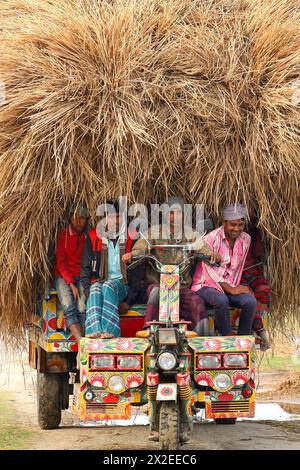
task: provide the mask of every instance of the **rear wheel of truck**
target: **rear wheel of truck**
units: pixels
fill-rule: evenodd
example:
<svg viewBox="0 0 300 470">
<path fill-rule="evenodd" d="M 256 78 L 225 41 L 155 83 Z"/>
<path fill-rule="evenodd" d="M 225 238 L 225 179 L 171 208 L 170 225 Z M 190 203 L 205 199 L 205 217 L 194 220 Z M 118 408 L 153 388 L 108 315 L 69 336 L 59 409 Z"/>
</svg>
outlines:
<svg viewBox="0 0 300 470">
<path fill-rule="evenodd" d="M 171 402 L 162 402 L 160 411 L 159 434 L 159 438 L 160 446 L 162 450 L 179 450 L 180 423 L 180 414 L 178 404 Z"/>
<path fill-rule="evenodd" d="M 43 429 L 54 429 L 58 427 L 61 421 L 61 409 L 67 408 L 66 386 L 68 383 L 68 374 L 52 373 L 45 373 L 37 372 L 37 394 L 38 418 L 39 426 Z"/>
<path fill-rule="evenodd" d="M 216 424 L 221 424 L 232 425 L 236 423 L 236 419 L 238 418 L 216 418 L 215 421 Z"/>
</svg>

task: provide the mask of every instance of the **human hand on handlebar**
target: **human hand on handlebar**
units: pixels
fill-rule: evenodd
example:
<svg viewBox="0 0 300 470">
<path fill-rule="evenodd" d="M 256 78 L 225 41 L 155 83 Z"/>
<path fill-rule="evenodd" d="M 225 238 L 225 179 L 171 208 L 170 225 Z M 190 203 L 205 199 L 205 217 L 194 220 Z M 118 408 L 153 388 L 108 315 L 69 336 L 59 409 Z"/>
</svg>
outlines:
<svg viewBox="0 0 300 470">
<path fill-rule="evenodd" d="M 214 251 L 213 251 L 211 255 L 211 262 L 214 263 L 220 263 L 222 260 L 221 256 L 218 252 Z"/>
<path fill-rule="evenodd" d="M 133 254 L 131 253 L 127 253 L 122 256 L 122 261 L 127 264 L 130 264 L 132 262 Z"/>
</svg>

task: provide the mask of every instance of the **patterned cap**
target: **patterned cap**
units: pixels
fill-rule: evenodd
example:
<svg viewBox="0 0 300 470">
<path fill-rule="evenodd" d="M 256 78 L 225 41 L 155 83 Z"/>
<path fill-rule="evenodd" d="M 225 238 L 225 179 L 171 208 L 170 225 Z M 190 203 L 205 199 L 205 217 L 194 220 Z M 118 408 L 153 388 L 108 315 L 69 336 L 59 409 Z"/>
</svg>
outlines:
<svg viewBox="0 0 300 470">
<path fill-rule="evenodd" d="M 240 204 L 229 204 L 223 211 L 223 220 L 232 221 L 246 218 L 247 213 L 246 208 L 244 205 Z"/>
</svg>

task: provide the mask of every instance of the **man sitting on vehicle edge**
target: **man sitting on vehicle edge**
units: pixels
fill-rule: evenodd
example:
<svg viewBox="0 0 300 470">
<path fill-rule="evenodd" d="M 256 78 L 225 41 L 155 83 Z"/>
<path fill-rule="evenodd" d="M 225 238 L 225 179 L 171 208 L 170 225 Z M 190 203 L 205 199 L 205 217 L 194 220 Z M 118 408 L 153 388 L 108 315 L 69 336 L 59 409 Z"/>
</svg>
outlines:
<svg viewBox="0 0 300 470">
<path fill-rule="evenodd" d="M 107 201 L 105 215 L 101 218 L 99 227 L 102 234 L 95 227 L 91 230 L 85 244 L 82 260 L 81 273 L 81 284 L 87 297 L 86 326 L 86 337 L 94 338 L 98 337 L 105 338 L 119 337 L 121 333 L 120 326 L 119 312 L 126 312 L 130 304 L 136 301 L 141 281 L 141 274 L 136 270 L 137 276 L 131 272 L 130 280 L 131 284 L 128 287 L 127 269 L 125 264 L 122 260 L 122 256 L 131 249 L 135 235 L 129 233 L 126 241 L 121 230 L 119 234 L 119 208 L 117 203 Z M 132 292 L 132 286 L 136 292 Z"/>
<path fill-rule="evenodd" d="M 74 203 L 71 207 L 69 213 L 69 222 L 66 228 L 58 234 L 56 253 L 56 261 L 54 269 L 54 283 L 62 309 L 64 313 L 65 325 L 71 332 L 78 342 L 84 334 L 85 320 L 85 299 L 83 291 L 79 284 L 81 264 L 81 260 L 86 237 L 85 228 L 86 230 L 89 215 L 87 209 L 84 205 Z"/>
<path fill-rule="evenodd" d="M 204 238 L 210 248 L 217 251 L 220 255 L 222 260 L 220 266 L 209 266 L 202 263 L 198 263 L 194 275 L 192 289 L 195 292 L 204 300 L 206 304 L 213 306 L 215 309 L 218 332 L 222 335 L 227 336 L 232 333 L 230 322 L 229 306 L 236 307 L 241 309 L 238 331 L 238 335 L 248 335 L 252 334 L 252 325 L 256 310 L 257 303 L 254 295 L 248 286 L 241 285 L 241 279 L 244 265 L 250 245 L 251 239 L 250 235 L 244 232 L 246 212 L 245 206 L 238 204 L 232 204 L 225 208 L 223 212 L 223 225 L 208 234 Z"/>
</svg>

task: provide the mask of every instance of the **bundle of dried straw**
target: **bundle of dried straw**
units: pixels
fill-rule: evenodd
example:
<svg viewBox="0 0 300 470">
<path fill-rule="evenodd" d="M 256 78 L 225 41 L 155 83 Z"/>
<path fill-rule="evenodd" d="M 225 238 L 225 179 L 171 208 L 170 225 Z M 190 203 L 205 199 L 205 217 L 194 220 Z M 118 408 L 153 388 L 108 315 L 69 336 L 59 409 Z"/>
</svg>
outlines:
<svg viewBox="0 0 300 470">
<path fill-rule="evenodd" d="M 158 201 L 168 194 L 183 194 L 189 202 L 206 204 L 213 215 L 217 215 L 225 203 L 244 200 L 250 212 L 259 211 L 261 225 L 270 243 L 269 266 L 274 294 L 273 305 L 284 307 L 290 316 L 300 304 L 299 273 L 300 255 L 299 238 L 300 108 L 300 9 L 298 0 L 2 0 L 0 4 L 0 76 L 2 95 L 0 110 L 0 320 L 2 335 L 15 337 L 33 312 L 35 282 L 46 272 L 48 247 L 71 199 L 80 199 L 87 202 L 91 210 L 106 197 L 128 196 L 132 202 Z"/>
</svg>

